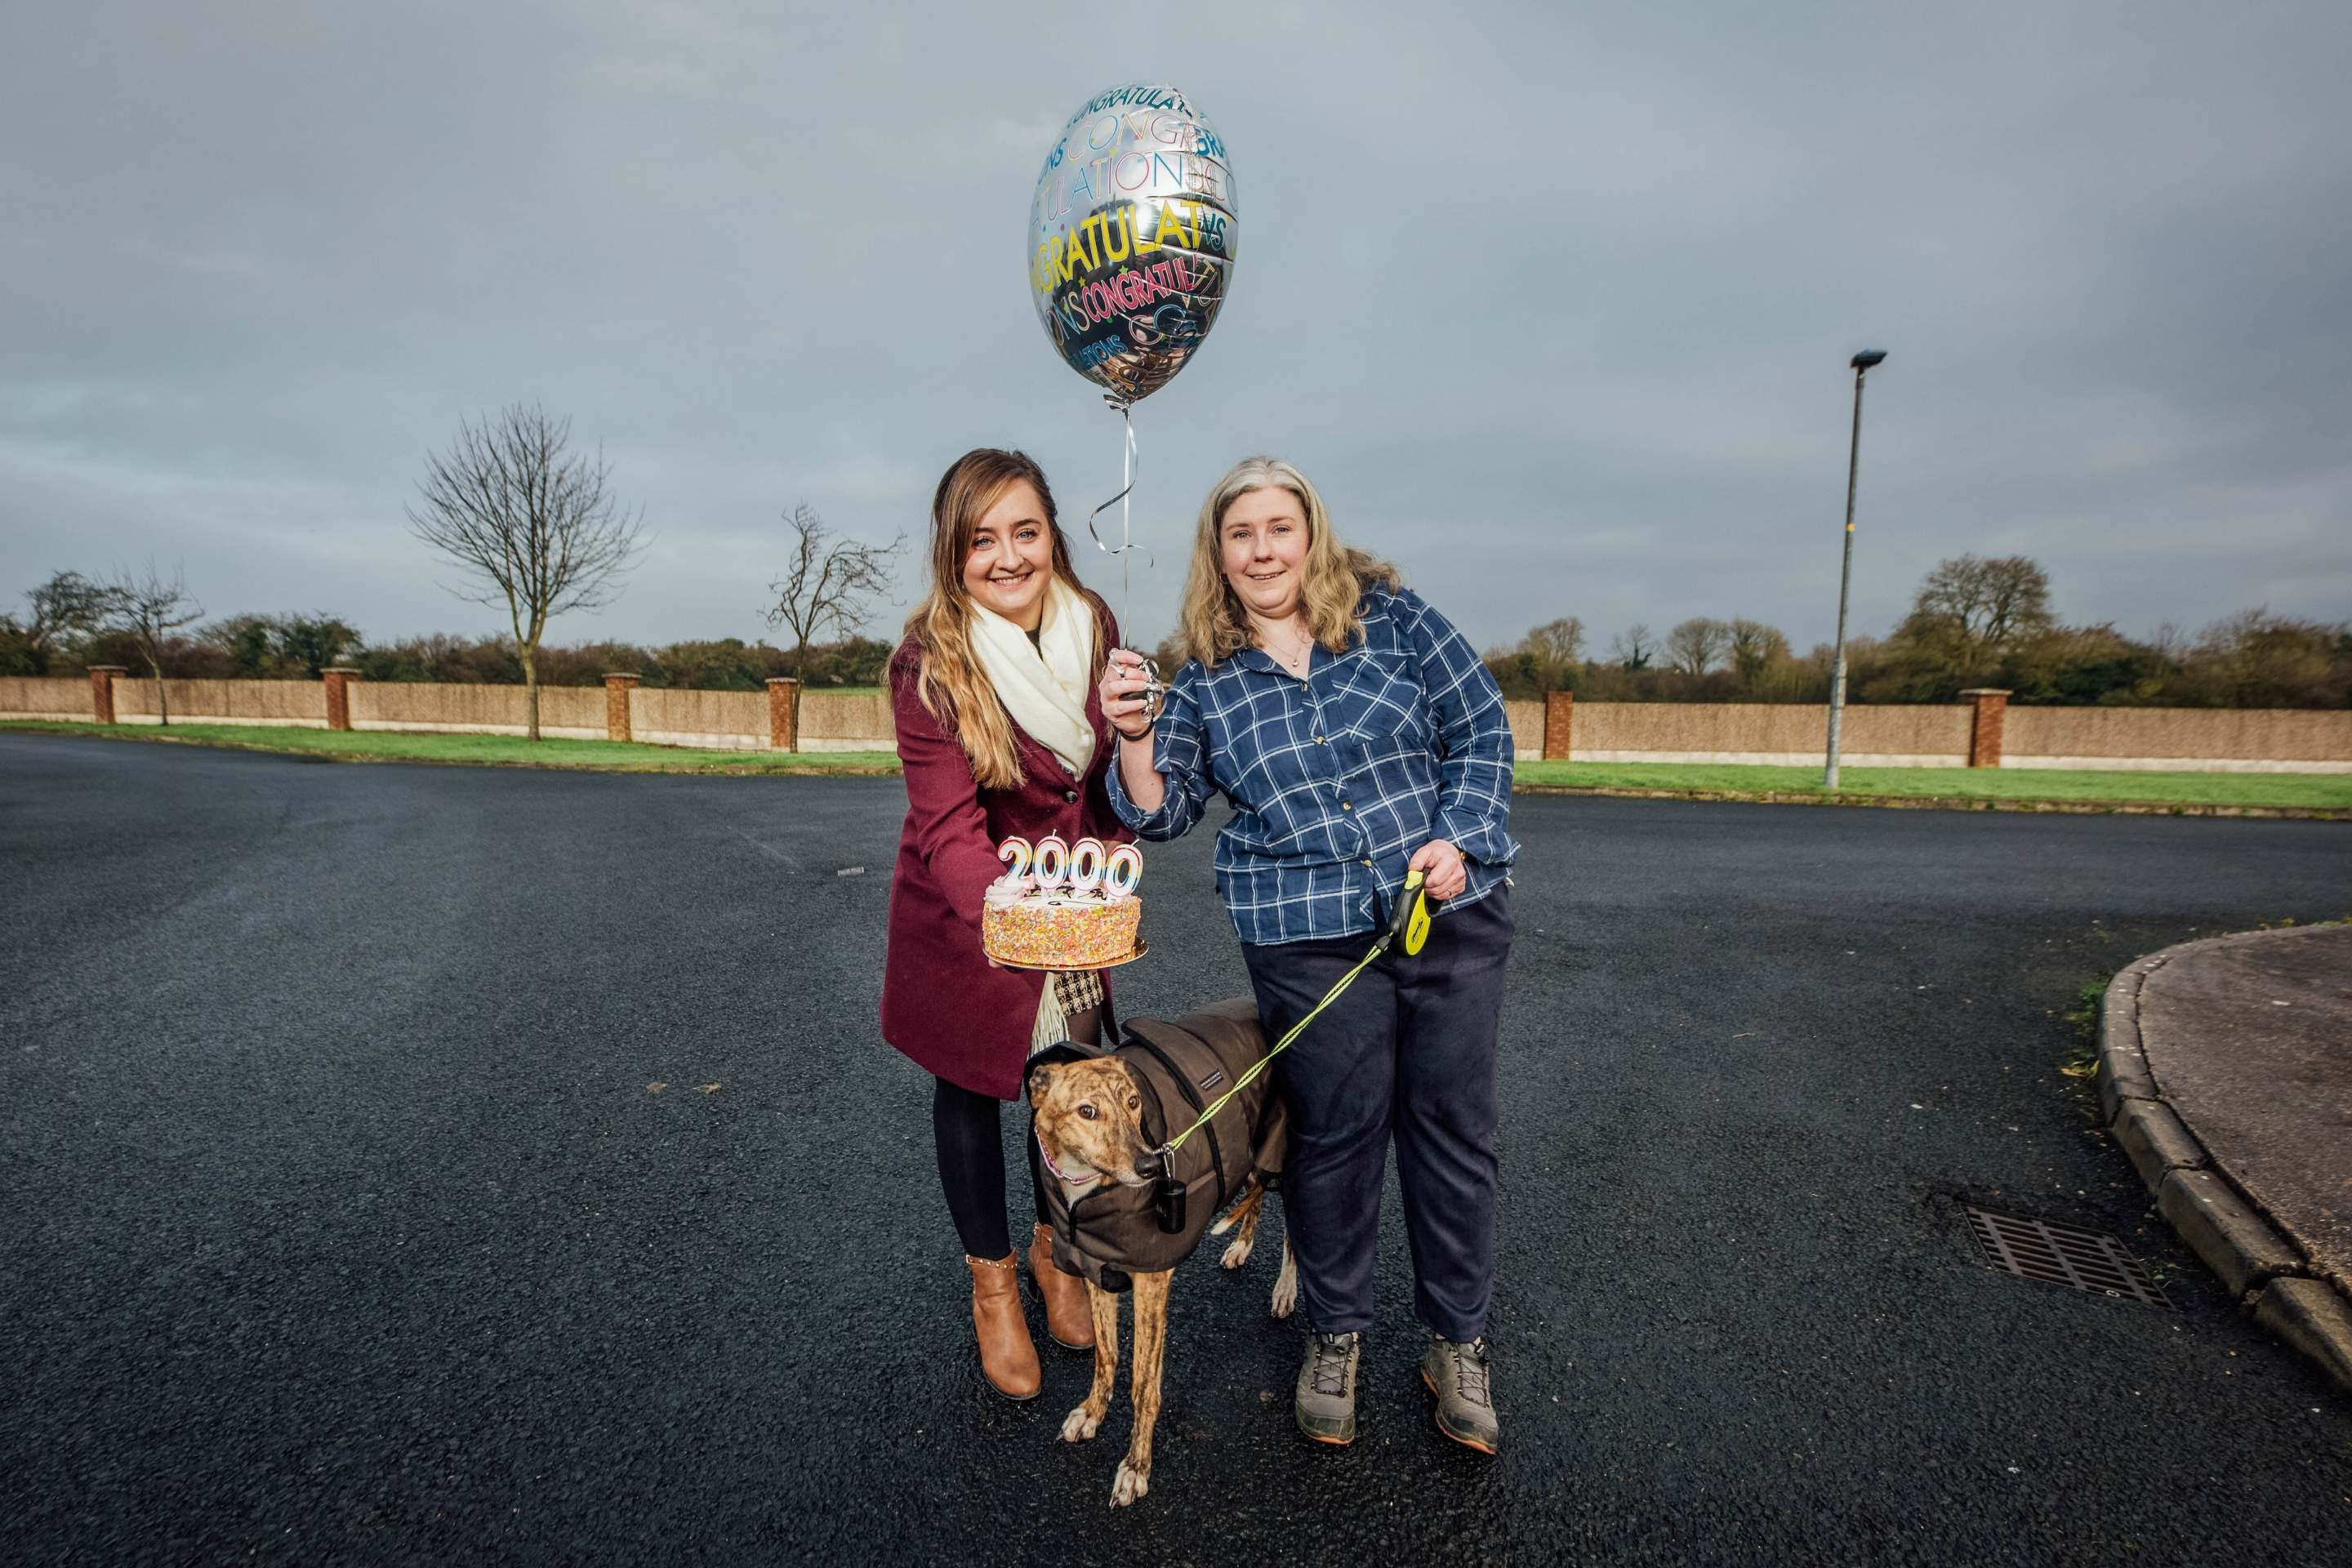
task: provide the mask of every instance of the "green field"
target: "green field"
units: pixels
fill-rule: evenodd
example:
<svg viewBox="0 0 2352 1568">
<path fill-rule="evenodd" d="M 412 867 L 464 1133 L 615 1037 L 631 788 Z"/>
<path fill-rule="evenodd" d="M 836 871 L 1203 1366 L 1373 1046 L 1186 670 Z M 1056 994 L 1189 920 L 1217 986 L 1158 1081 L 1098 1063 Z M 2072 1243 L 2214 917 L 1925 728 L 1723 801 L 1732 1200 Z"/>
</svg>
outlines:
<svg viewBox="0 0 2352 1568">
<path fill-rule="evenodd" d="M 1515 770 L 1521 787 L 1651 792 L 1826 800 L 1860 805 L 1888 798 L 2167 806 L 2210 806 L 2352 811 L 2352 774 L 2235 773 L 1973 769 L 1846 768 L 1835 796 L 1824 795 L 1818 767 L 1521 762 Z M 899 767 L 894 752 L 815 752 L 709 750 L 600 741 L 548 739 L 535 743 L 513 736 L 389 731 L 333 732 L 321 729 L 194 723 L 160 726 L 5 720 L 0 730 L 140 742 L 201 744 L 349 760 L 571 768 L 636 773 L 892 774 Z"/>
<path fill-rule="evenodd" d="M 2158 805 L 2199 805 L 2306 808 L 2352 808 L 2352 774 L 2299 773 L 2247 773 L 1945 768 L 1844 768 L 1836 798 L 1883 796 Z M 1522 785 L 1600 789 L 1717 792 L 1822 796 L 1821 767 L 1745 765 L 1603 763 L 1520 762 L 1515 774 Z"/>
<path fill-rule="evenodd" d="M 10 721 L 0 723 L 5 731 L 93 736 L 117 740 L 197 744 L 357 761 L 395 761 L 497 766 L 530 766 L 646 773 L 896 773 L 899 764 L 894 752 L 795 752 L 693 749 L 636 743 L 548 738 L 536 742 L 506 735 L 362 731 L 342 732 L 309 728 L 196 723 L 159 726 Z"/>
</svg>

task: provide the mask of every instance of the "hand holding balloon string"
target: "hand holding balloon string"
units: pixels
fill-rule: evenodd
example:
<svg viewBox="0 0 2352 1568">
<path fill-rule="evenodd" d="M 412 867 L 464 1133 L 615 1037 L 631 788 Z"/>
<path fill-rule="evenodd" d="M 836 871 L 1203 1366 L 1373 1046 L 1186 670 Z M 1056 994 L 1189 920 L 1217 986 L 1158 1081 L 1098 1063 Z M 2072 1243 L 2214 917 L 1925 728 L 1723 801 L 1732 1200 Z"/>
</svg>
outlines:
<svg viewBox="0 0 2352 1568">
<path fill-rule="evenodd" d="M 1129 741 L 1143 741 L 1151 735 L 1151 722 L 1159 713 L 1162 688 L 1152 662 L 1140 654 L 1121 647 L 1110 651 L 1106 670 L 1097 688 L 1106 719 L 1118 734 Z"/>
</svg>

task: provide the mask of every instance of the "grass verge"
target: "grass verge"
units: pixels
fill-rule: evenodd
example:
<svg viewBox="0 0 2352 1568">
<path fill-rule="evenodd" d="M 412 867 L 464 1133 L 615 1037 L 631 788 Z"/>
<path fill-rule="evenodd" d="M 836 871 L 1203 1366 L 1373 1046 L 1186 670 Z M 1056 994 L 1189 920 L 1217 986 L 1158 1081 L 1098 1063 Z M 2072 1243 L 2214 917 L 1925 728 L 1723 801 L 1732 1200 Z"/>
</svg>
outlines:
<svg viewBox="0 0 2352 1568">
<path fill-rule="evenodd" d="M 307 728 L 197 723 L 151 726 L 23 721 L 0 721 L 0 731 L 91 736 L 106 739 L 193 744 L 355 761 L 579 769 L 611 772 L 729 774 L 890 774 L 898 772 L 898 760 L 893 752 L 798 752 L 693 749 L 635 743 L 550 738 L 535 742 L 513 735 L 363 731 L 345 732 Z"/>
<path fill-rule="evenodd" d="M 2078 803 L 2084 805 L 2193 805 L 2308 809 L 2352 809 L 2352 775 L 2319 773 L 2231 773 L 1943 768 L 1846 768 L 1834 795 L 1822 790 L 1818 767 L 1521 762 L 1515 770 L 1520 785 L 1574 789 L 1663 791 L 1792 797 L 1867 804 L 1873 797 L 1907 799 L 1928 797 L 1957 801 Z"/>
</svg>

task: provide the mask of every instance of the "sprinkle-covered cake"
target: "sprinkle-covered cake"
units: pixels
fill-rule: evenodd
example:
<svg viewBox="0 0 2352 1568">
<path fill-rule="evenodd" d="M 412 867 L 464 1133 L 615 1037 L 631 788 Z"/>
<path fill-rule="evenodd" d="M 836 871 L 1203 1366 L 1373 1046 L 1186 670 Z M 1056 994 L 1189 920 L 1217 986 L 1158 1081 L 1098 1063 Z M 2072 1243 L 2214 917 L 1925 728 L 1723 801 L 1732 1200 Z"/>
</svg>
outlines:
<svg viewBox="0 0 2352 1568">
<path fill-rule="evenodd" d="M 1052 970 L 1090 969 L 1123 962 L 1135 953 L 1142 906 L 1136 891 L 1141 870 L 1141 854 L 1130 844 L 1108 849 L 1097 840 L 1084 837 L 1074 847 L 1050 836 L 1033 848 L 1024 838 L 1008 838 L 998 851 L 1009 869 L 987 889 L 982 920 L 983 950 L 998 963 L 1016 967 Z"/>
</svg>

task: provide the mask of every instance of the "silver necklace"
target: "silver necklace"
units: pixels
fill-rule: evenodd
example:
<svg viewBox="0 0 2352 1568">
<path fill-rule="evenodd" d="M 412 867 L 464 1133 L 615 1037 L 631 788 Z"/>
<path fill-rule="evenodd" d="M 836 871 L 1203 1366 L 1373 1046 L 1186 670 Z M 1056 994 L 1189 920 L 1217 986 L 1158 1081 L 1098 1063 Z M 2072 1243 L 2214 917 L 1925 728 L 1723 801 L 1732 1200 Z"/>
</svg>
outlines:
<svg viewBox="0 0 2352 1568">
<path fill-rule="evenodd" d="M 1278 651 L 1274 646 L 1272 636 L 1275 626 L 1260 621 L 1254 635 L 1260 648 L 1293 675 L 1304 678 L 1311 662 L 1311 657 L 1316 639 L 1310 631 L 1302 630 L 1296 649 L 1288 654 Z M 1282 630 L 1290 631 L 1290 623 L 1282 623 Z"/>
</svg>

